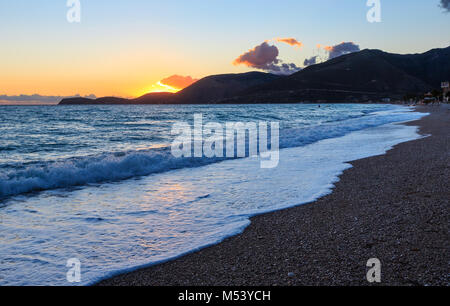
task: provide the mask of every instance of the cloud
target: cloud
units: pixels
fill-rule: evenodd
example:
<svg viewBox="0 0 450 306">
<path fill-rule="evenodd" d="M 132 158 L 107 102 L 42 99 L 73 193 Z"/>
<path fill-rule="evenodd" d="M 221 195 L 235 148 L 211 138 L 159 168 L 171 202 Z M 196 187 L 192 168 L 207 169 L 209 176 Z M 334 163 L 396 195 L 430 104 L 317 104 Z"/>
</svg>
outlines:
<svg viewBox="0 0 450 306">
<path fill-rule="evenodd" d="M 55 104 L 59 103 L 62 99 L 72 97 L 82 97 L 78 94 L 71 96 L 45 96 L 37 94 L 31 95 L 20 95 L 12 96 L 4 95 L 0 95 L 0 103 L 5 104 Z M 96 99 L 95 95 L 91 94 L 91 95 L 84 96 L 85 98 Z"/>
<path fill-rule="evenodd" d="M 343 42 L 334 46 L 326 46 L 319 44 L 316 45 L 317 49 L 317 54 L 309 58 L 305 59 L 303 64 L 305 67 L 317 64 L 343 55 L 352 53 L 360 51 L 360 46 L 352 42 Z"/>
<path fill-rule="evenodd" d="M 294 38 L 276 38 L 276 41 L 285 43 L 289 45 L 294 46 L 299 48 L 303 46 L 303 43 L 299 41 Z"/>
<path fill-rule="evenodd" d="M 275 46 L 270 46 L 267 42 L 263 42 L 262 44 L 256 47 L 241 55 L 236 59 L 234 60 L 233 64 L 238 65 L 242 64 L 251 67 L 263 70 L 269 70 L 270 65 L 279 63 L 278 62 L 277 58 L 279 54 L 279 49 Z"/>
<path fill-rule="evenodd" d="M 301 69 L 292 63 L 283 63 L 283 60 L 278 59 L 279 51 L 277 47 L 273 45 L 269 45 L 268 42 L 264 42 L 243 54 L 233 61 L 233 65 L 243 65 L 277 74 L 290 74 L 298 71 Z"/>
<path fill-rule="evenodd" d="M 296 64 L 292 63 L 282 63 L 280 59 L 279 61 L 280 65 L 274 67 L 271 72 L 275 74 L 288 75 L 292 74 L 301 70 L 303 68 L 298 67 Z"/>
<path fill-rule="evenodd" d="M 304 64 L 304 66 L 308 66 L 316 64 L 318 59 L 318 58 L 317 54 L 316 56 L 314 56 L 308 59 L 305 59 Z"/>
<path fill-rule="evenodd" d="M 179 89 L 183 89 L 189 86 L 198 81 L 198 79 L 195 79 L 190 76 L 171 75 L 173 76 L 171 76 L 160 81 L 160 83 Z"/>
<path fill-rule="evenodd" d="M 323 47 L 329 54 L 329 58 L 327 59 L 331 59 L 347 54 L 360 51 L 360 47 L 354 43 L 352 42 L 343 42 L 339 44 L 334 46 L 325 46 Z"/>
<path fill-rule="evenodd" d="M 441 0 L 441 2 L 440 6 L 448 12 L 450 12 L 450 0 Z"/>
</svg>

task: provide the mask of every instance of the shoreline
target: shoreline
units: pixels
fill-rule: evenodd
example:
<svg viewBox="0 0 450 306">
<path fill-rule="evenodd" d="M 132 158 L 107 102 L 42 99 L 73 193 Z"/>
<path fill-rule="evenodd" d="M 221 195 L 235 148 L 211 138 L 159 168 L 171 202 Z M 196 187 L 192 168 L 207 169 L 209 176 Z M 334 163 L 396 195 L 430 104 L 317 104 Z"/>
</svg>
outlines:
<svg viewBox="0 0 450 306">
<path fill-rule="evenodd" d="M 420 125 L 420 133 L 433 136 L 400 144 L 384 155 L 350 162 L 353 167 L 342 174 L 332 193 L 312 203 L 253 217 L 250 224 L 242 234 L 228 238 L 218 244 L 165 263 L 123 274 L 101 281 L 96 285 L 149 285 L 153 286 L 178 285 L 188 286 L 197 285 L 237 285 L 366 285 L 366 263 L 369 258 L 378 257 L 382 263 L 382 285 L 449 285 L 448 205 L 449 191 L 445 181 L 449 160 L 448 131 L 450 108 L 447 104 L 442 106 L 418 107 L 417 111 L 430 112 L 430 116 L 406 125 Z"/>
</svg>

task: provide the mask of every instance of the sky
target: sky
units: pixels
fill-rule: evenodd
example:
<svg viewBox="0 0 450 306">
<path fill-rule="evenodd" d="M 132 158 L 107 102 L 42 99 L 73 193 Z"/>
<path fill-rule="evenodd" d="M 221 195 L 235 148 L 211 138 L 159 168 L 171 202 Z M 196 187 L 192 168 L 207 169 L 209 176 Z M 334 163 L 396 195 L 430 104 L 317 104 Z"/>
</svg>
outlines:
<svg viewBox="0 0 450 306">
<path fill-rule="evenodd" d="M 19 94 L 25 99 L 32 100 L 29 95 L 58 97 L 80 95 L 136 97 L 152 91 L 175 91 L 198 79 L 212 74 L 235 73 L 257 70 L 284 73 L 301 69 L 311 57 L 318 54 L 317 44 L 322 45 L 321 51 L 326 57 L 331 54 L 324 46 L 331 48 L 347 41 L 361 49 L 378 49 L 395 53 L 421 53 L 433 48 L 450 47 L 450 12 L 439 6 L 440 0 L 381 0 L 381 22 L 370 23 L 367 19 L 367 0 L 119 0 L 80 0 L 80 22 L 69 23 L 67 0 L 0 0 L 0 100 L 20 100 Z M 255 58 L 255 48 L 260 54 L 268 55 L 270 63 L 258 62 L 262 58 Z"/>
</svg>

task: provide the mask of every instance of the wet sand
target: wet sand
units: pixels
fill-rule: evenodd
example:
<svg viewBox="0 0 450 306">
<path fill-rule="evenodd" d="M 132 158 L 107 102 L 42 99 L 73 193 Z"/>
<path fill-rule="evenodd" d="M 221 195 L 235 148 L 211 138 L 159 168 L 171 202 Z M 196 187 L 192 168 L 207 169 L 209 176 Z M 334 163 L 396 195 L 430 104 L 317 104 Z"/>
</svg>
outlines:
<svg viewBox="0 0 450 306">
<path fill-rule="evenodd" d="M 450 285 L 449 203 L 450 195 L 450 105 L 440 106 L 418 107 L 418 111 L 431 112 L 430 116 L 407 124 L 420 126 L 420 133 L 430 137 L 398 145 L 385 155 L 351 162 L 354 167 L 345 171 L 332 194 L 309 204 L 254 217 L 250 226 L 240 235 L 232 237 L 219 244 L 170 262 L 118 276 L 102 281 L 98 285 L 181 286 L 305 285 L 371 285 L 366 281 L 367 261 L 371 258 L 379 258 L 382 264 L 382 285 Z"/>
</svg>

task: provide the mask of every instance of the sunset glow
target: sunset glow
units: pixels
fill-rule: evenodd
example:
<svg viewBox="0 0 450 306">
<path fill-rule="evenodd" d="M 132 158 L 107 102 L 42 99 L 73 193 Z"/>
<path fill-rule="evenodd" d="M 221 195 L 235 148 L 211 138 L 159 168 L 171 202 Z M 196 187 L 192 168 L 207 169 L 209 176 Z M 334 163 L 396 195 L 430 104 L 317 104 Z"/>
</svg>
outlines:
<svg viewBox="0 0 450 306">
<path fill-rule="evenodd" d="M 356 43 L 363 49 L 382 49 L 387 52 L 398 53 L 422 53 L 432 48 L 448 46 L 448 38 L 442 36 L 441 29 L 448 28 L 450 18 L 438 6 L 439 0 L 428 1 L 412 0 L 414 4 L 413 16 L 404 15 L 404 7 L 411 5 L 404 0 L 398 1 L 385 1 L 383 11 L 397 18 L 385 18 L 382 23 L 374 25 L 366 21 L 365 0 L 358 5 L 353 1 L 327 1 L 327 11 L 320 8 L 324 5 L 311 1 L 294 1 L 287 7 L 271 1 L 217 1 L 221 4 L 213 5 L 206 1 L 169 1 L 170 5 L 156 5 L 156 1 L 82 1 L 81 22 L 70 23 L 66 20 L 67 10 L 64 1 L 48 0 L 44 6 L 38 1 L 17 0 L 13 1 L 0 1 L 0 28 L 7 29 L 0 34 L 3 43 L 0 52 L 0 95 L 17 96 L 23 95 L 64 96 L 82 95 L 134 97 L 153 92 L 178 92 L 199 79 L 213 74 L 241 73 L 254 70 L 273 71 L 268 69 L 287 64 L 297 70 L 303 67 L 303 61 L 315 55 L 317 43 L 321 43 L 321 50 L 330 52 L 331 47 L 343 41 Z M 257 8 L 263 8 L 272 15 L 275 21 L 268 26 L 265 16 L 247 14 Z M 260 48 L 263 53 L 257 53 L 254 47 L 266 40 L 269 46 L 275 45 L 279 54 L 275 57 L 275 47 L 269 55 L 270 48 Z M 395 39 L 377 33 L 384 33 L 388 29 L 395 29 Z M 298 11 L 313 12 L 320 11 L 320 16 L 311 13 L 298 19 Z M 419 26 L 410 20 L 419 18 L 427 21 Z M 240 61 L 234 60 L 244 53 L 251 53 Z M 427 33 L 419 38 L 409 33 Z M 241 22 L 230 22 L 229 15 Z M 354 19 L 354 23 L 341 21 Z"/>
<path fill-rule="evenodd" d="M 168 92 L 175 93 L 181 90 L 181 89 L 170 86 L 165 84 L 160 81 L 155 84 L 151 86 L 151 87 L 147 93 L 164 92 Z"/>
</svg>

